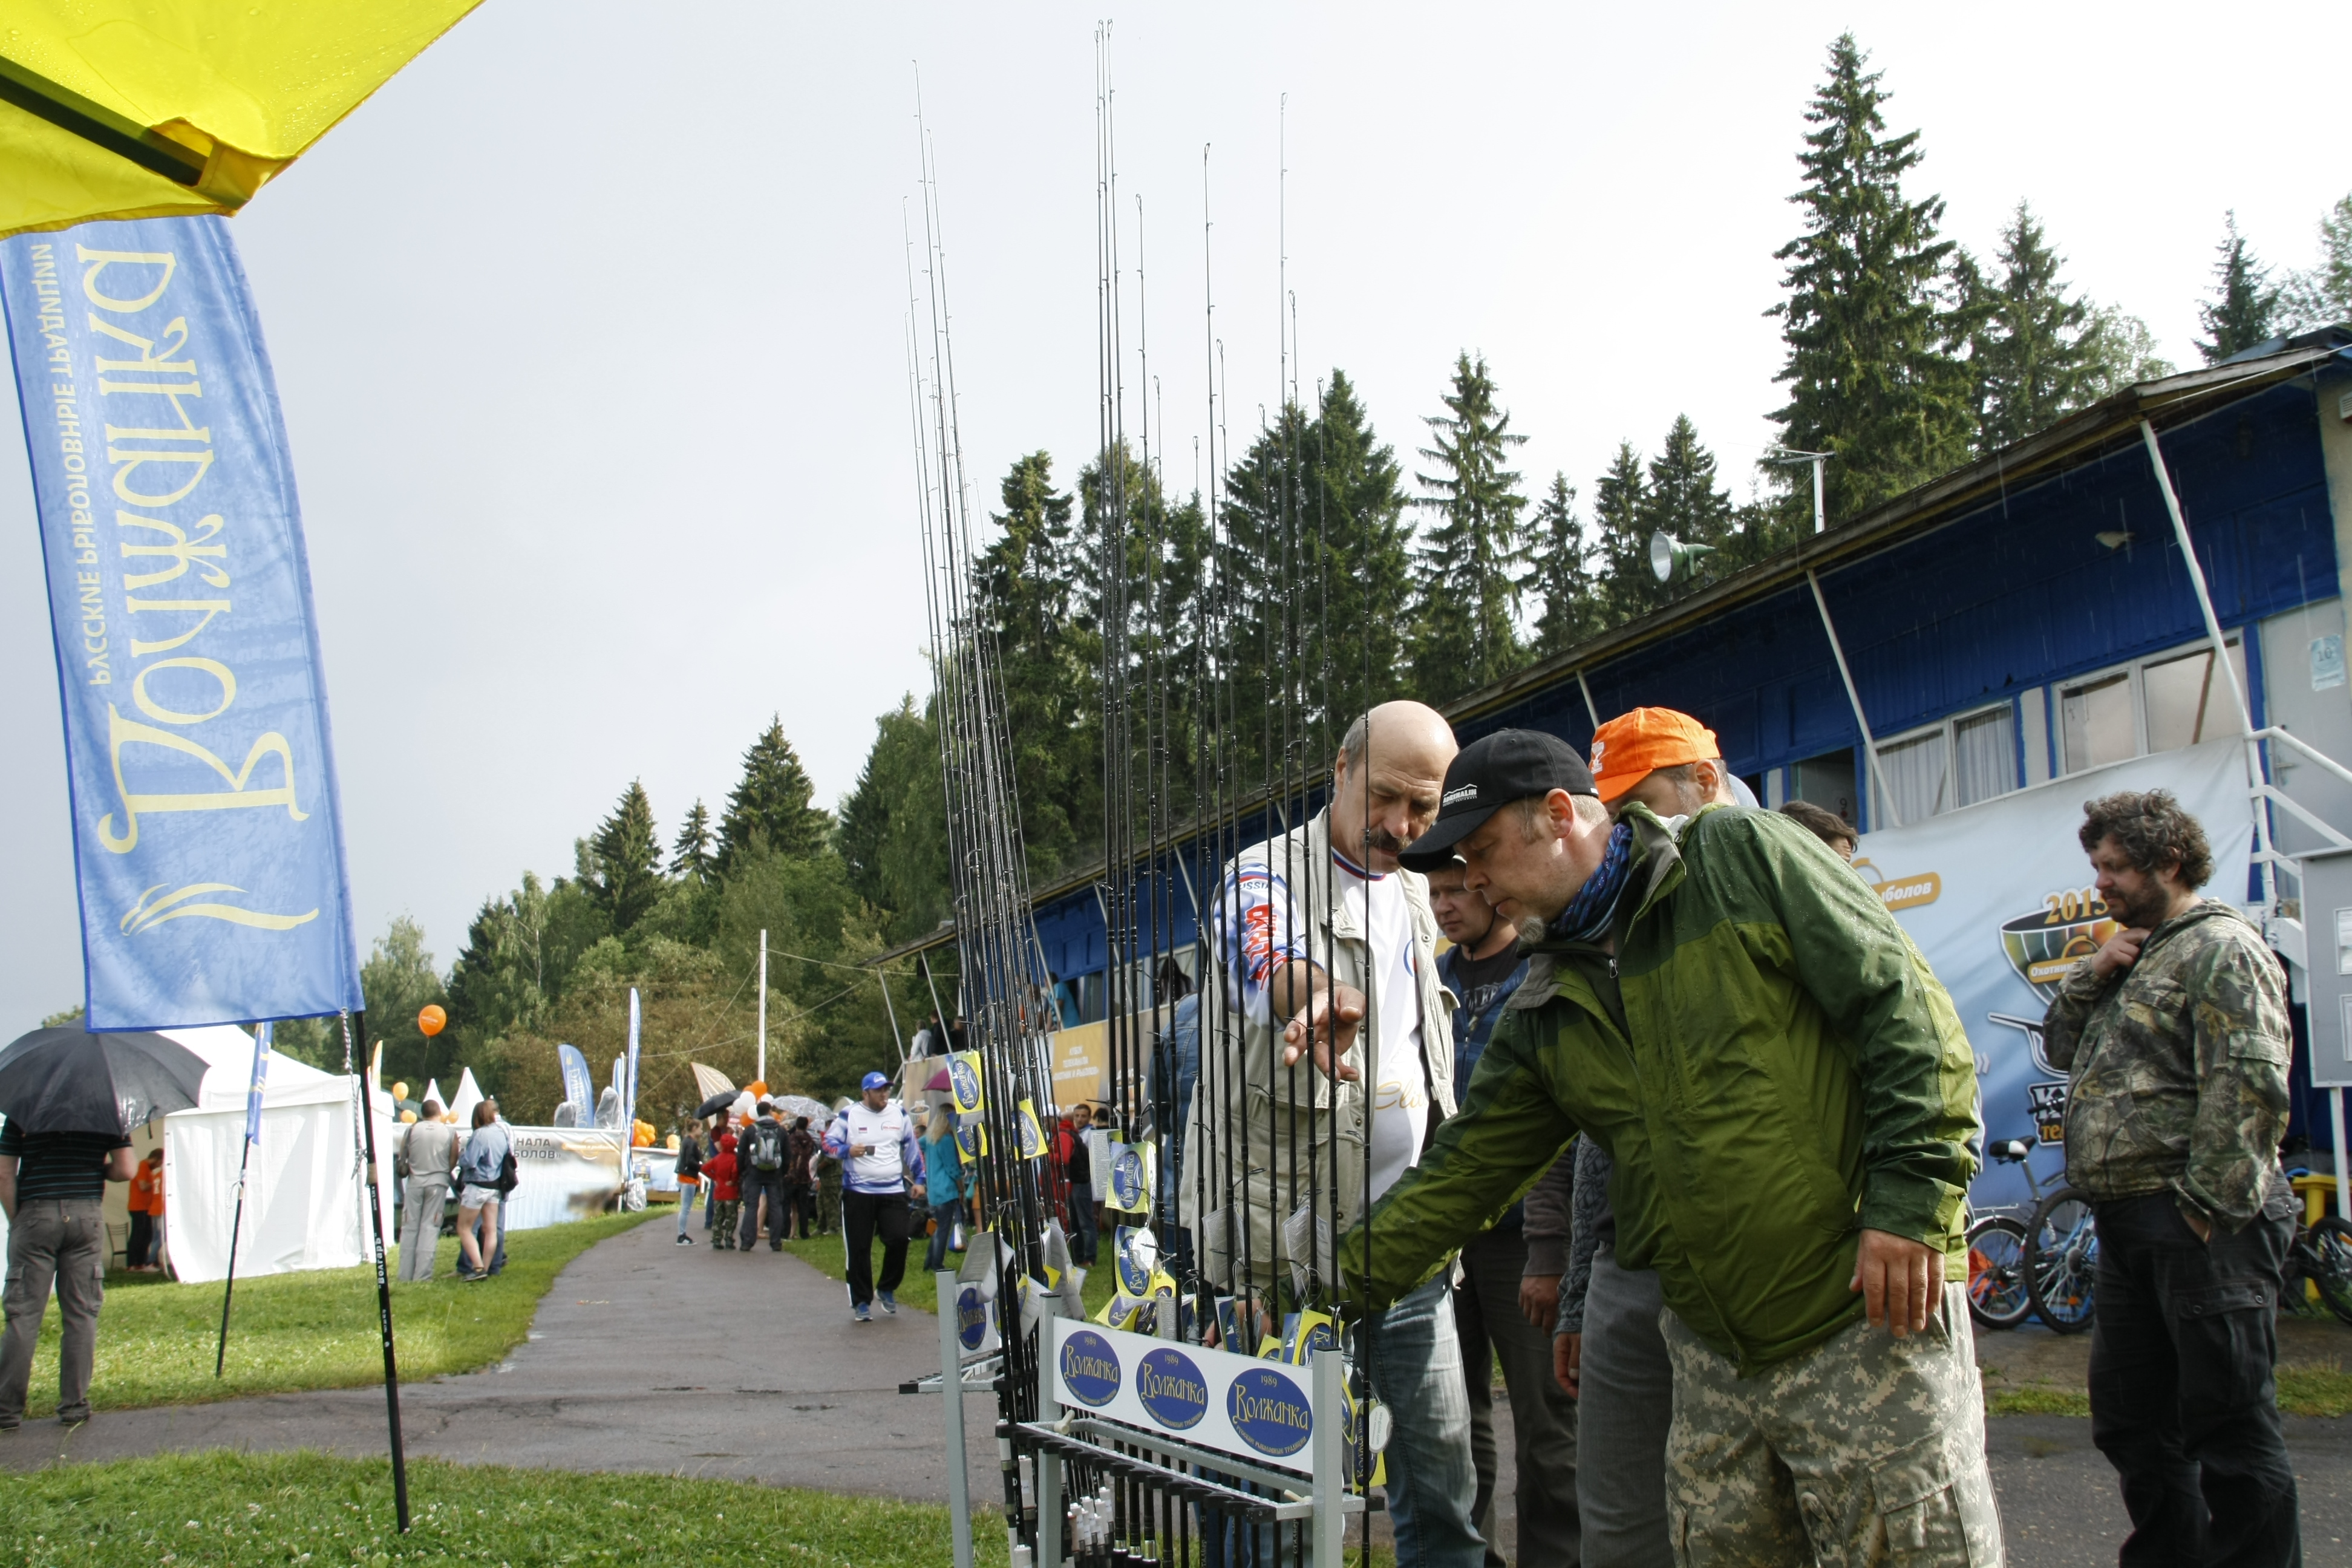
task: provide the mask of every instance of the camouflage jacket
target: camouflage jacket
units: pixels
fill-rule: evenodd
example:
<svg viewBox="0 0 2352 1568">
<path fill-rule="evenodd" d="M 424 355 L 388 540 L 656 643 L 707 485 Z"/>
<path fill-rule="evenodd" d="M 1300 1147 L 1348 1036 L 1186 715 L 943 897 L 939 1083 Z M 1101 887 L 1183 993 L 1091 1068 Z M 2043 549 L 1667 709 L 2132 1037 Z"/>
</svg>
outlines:
<svg viewBox="0 0 2352 1568">
<path fill-rule="evenodd" d="M 2068 1180 L 2097 1201 L 2170 1191 L 2211 1220 L 2234 1232 L 2285 1189 L 2275 1152 L 2288 1118 L 2291 1046 L 2287 993 L 2279 963 L 2251 921 L 2228 904 L 2208 900 L 2154 929 L 2131 969 L 2102 979 L 2086 957 L 2066 976 L 2045 1017 L 2045 1048 L 2050 1064 L 2070 1075 L 2064 1142 Z"/>
</svg>

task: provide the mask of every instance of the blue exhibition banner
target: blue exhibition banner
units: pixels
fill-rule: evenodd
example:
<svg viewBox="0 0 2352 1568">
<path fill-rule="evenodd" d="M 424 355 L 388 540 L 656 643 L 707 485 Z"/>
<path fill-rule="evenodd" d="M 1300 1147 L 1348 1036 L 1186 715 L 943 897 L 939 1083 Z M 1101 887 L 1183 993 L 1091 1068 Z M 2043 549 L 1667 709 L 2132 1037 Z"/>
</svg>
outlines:
<svg viewBox="0 0 2352 1568">
<path fill-rule="evenodd" d="M 322 675 L 294 480 L 269 362 L 226 219 L 205 216 L 100 223 L 0 241 L 0 278 L 37 504 L 62 700 L 90 1028 L 169 1027 L 328 1014 L 361 1006 Z"/>
</svg>

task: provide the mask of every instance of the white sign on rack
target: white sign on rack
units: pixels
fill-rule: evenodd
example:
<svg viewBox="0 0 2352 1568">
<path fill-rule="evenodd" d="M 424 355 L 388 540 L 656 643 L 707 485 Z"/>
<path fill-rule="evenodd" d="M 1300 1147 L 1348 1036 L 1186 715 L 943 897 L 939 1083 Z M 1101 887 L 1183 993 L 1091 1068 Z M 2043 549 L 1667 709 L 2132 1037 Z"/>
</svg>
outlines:
<svg viewBox="0 0 2352 1568">
<path fill-rule="evenodd" d="M 1049 1373 L 1054 1398 L 1066 1409 L 1085 1410 L 1107 1418 L 1270 1466 L 1306 1472 L 1315 1419 L 1308 1369 L 1059 1318 L 1050 1320 L 1053 1331 Z"/>
</svg>

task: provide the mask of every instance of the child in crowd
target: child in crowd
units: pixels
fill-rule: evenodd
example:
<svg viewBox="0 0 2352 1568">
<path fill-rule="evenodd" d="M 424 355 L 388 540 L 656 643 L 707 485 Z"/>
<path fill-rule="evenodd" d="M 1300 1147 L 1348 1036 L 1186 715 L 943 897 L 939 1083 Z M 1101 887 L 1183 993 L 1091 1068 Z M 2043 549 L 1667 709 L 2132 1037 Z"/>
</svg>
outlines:
<svg viewBox="0 0 2352 1568">
<path fill-rule="evenodd" d="M 740 1203 L 740 1191 L 736 1154 L 737 1138 L 730 1132 L 719 1135 L 716 1152 L 702 1163 L 700 1175 L 709 1182 L 713 1245 L 715 1250 L 732 1250 L 736 1248 L 736 1230 Z"/>
</svg>

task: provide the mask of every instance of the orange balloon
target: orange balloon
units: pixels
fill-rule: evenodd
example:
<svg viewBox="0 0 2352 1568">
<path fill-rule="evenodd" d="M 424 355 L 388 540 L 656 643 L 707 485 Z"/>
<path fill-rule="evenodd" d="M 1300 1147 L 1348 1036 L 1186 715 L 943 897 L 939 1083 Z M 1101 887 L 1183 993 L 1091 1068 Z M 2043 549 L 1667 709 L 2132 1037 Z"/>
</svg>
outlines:
<svg viewBox="0 0 2352 1568">
<path fill-rule="evenodd" d="M 427 1005 L 420 1010 L 417 1018 L 418 1028 L 428 1037 L 436 1036 L 446 1026 L 447 1020 L 446 1013 L 439 1005 Z"/>
</svg>

